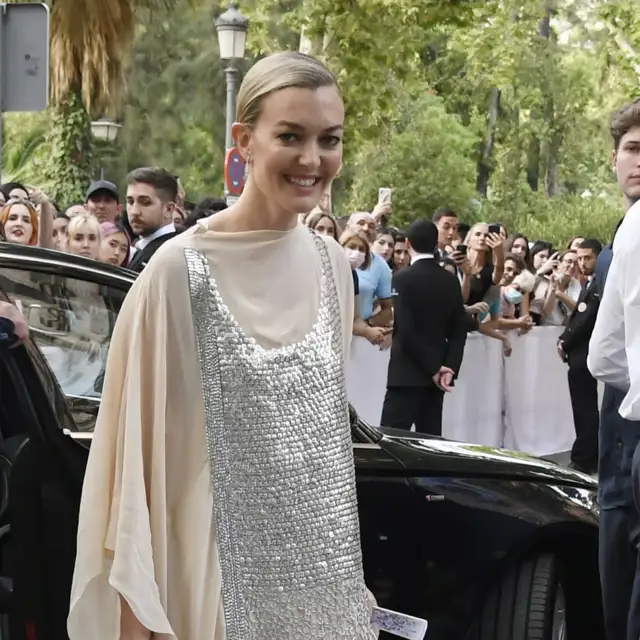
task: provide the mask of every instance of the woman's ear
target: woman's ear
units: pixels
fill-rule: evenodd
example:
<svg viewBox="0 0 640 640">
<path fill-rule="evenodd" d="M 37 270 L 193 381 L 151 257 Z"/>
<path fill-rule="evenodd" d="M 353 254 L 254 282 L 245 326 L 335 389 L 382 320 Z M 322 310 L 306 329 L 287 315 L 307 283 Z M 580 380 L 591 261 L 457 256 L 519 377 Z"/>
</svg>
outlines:
<svg viewBox="0 0 640 640">
<path fill-rule="evenodd" d="M 232 126 L 232 134 L 235 145 L 246 162 L 250 158 L 252 149 L 252 131 L 251 127 L 245 124 L 236 122 Z"/>
</svg>

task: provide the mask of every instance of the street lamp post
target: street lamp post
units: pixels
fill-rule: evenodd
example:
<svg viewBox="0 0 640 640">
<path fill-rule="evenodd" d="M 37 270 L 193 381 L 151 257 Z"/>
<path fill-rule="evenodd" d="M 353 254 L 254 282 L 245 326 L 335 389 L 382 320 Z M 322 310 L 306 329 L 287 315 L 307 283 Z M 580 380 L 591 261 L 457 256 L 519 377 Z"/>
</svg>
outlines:
<svg viewBox="0 0 640 640">
<path fill-rule="evenodd" d="M 93 137 L 98 140 L 105 142 L 113 142 L 117 137 L 122 125 L 110 120 L 106 118 L 102 118 L 91 123 L 91 132 Z M 100 175 L 100 179 L 104 180 L 104 168 L 101 166 Z"/>
<path fill-rule="evenodd" d="M 238 10 L 236 3 L 231 3 L 226 11 L 214 21 L 218 36 L 220 58 L 228 62 L 225 70 L 226 82 L 226 114 L 225 153 L 233 148 L 232 125 L 235 119 L 235 109 L 238 71 L 235 66 L 235 62 L 244 58 L 249 20 Z M 225 197 L 229 197 L 229 187 L 225 179 Z"/>
</svg>

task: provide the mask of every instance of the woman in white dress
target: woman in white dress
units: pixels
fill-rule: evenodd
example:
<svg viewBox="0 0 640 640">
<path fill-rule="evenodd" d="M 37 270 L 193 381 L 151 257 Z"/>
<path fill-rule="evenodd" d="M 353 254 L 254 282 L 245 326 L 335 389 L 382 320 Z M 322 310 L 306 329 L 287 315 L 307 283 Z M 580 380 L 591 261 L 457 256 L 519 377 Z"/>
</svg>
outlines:
<svg viewBox="0 0 640 640">
<path fill-rule="evenodd" d="M 374 636 L 362 568 L 352 451 L 343 368 L 353 325 L 353 282 L 349 264 L 336 241 L 316 235 L 298 222 L 298 212 L 313 210 L 341 166 L 344 105 L 334 77 L 319 61 L 294 52 L 268 56 L 247 73 L 239 93 L 234 139 L 249 168 L 245 188 L 238 202 L 164 244 L 141 274 L 123 304 L 110 347 L 101 406 L 83 488 L 76 563 L 68 627 L 70 640 L 133 640 L 155 638 L 170 640 L 366 640 Z"/>
</svg>

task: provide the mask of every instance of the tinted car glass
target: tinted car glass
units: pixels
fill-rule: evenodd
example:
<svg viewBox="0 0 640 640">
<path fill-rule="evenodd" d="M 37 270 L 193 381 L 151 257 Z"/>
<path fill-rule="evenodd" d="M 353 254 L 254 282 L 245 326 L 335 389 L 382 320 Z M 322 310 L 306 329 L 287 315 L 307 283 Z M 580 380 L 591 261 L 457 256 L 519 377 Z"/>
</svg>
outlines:
<svg viewBox="0 0 640 640">
<path fill-rule="evenodd" d="M 89 399 L 100 399 L 106 358 L 115 321 L 125 296 L 121 290 L 71 277 L 16 269 L 2 268 L 0 272 L 0 287 L 22 312 L 27 320 L 31 336 L 40 348 L 54 373 L 65 395 L 81 409 L 78 426 L 84 430 L 91 430 L 95 412 Z M 81 398 L 90 402 L 80 402 Z"/>
</svg>

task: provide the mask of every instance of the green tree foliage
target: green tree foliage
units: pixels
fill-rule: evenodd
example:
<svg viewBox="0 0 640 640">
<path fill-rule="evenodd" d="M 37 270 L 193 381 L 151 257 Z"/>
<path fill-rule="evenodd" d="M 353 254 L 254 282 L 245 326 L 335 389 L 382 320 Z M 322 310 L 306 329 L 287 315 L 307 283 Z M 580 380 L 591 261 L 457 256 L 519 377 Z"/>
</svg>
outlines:
<svg viewBox="0 0 640 640">
<path fill-rule="evenodd" d="M 127 171 L 138 166 L 157 165 L 166 167 L 182 178 L 191 199 L 222 193 L 224 153 L 226 84 L 223 65 L 219 58 L 216 33 L 213 22 L 214 14 L 209 3 L 190 3 L 185 0 L 178 0 L 171 9 L 140 13 L 138 31 L 128 76 L 128 97 L 124 112 L 124 126 L 118 141 L 121 154 L 121 163 L 111 169 L 122 178 Z"/>
<path fill-rule="evenodd" d="M 611 146 L 607 123 L 613 110 L 640 94 L 640 30 L 636 0 L 401 0 L 243 0 L 240 8 L 251 17 L 248 43 L 251 56 L 300 46 L 302 38 L 308 50 L 326 61 L 339 78 L 347 106 L 346 159 L 343 174 L 333 191 L 337 214 L 374 206 L 379 186 L 393 186 L 395 223 L 404 225 L 417 215 L 429 215 L 440 205 L 456 206 L 470 220 L 503 221 L 509 228 L 562 243 L 562 239 L 579 233 L 608 238 L 623 208 L 610 166 Z M 100 105 L 115 105 L 126 94 L 120 114 L 125 125 L 115 146 L 92 146 L 96 157 L 92 160 L 87 135 L 88 117 L 82 103 L 59 100 L 51 118 L 57 144 L 41 145 L 34 159 L 47 158 L 54 195 L 80 195 L 79 185 L 104 167 L 108 178 L 120 182 L 129 169 L 145 164 L 161 164 L 181 176 L 191 199 L 222 192 L 225 104 L 224 66 L 219 59 L 213 19 L 227 4 L 180 0 L 172 2 L 109 0 L 123 7 L 155 6 L 153 11 L 124 12 L 126 30 L 109 28 L 98 38 L 68 28 L 78 17 L 71 1 L 59 4 L 70 21 L 61 21 L 62 12 L 56 13 L 56 60 L 93 51 L 96 60 L 110 61 L 115 34 L 122 34 L 117 63 L 101 86 L 95 68 L 83 89 L 102 87 Z M 80 66 L 54 68 L 57 86 L 77 87 Z M 136 19 L 135 40 L 124 83 L 120 83 L 119 64 L 126 60 L 133 15 Z M 8 126 L 7 145 L 16 151 L 26 141 L 24 128 Z M 42 167 L 27 160 L 16 163 L 38 178 Z"/>
<path fill-rule="evenodd" d="M 462 125 L 458 117 L 446 112 L 442 99 L 425 92 L 415 100 L 406 100 L 397 110 L 397 116 L 382 139 L 366 144 L 354 160 L 354 176 L 347 210 L 370 210 L 376 201 L 379 187 L 391 187 L 394 191 L 394 223 L 404 225 L 417 217 L 430 216 L 437 207 L 445 205 L 464 212 L 474 195 L 476 165 L 473 159 L 473 151 L 479 139 L 471 129 Z"/>
<path fill-rule="evenodd" d="M 92 158 L 91 129 L 90 130 L 91 119 L 85 107 L 81 95 L 77 90 L 67 95 L 67 100 L 51 107 L 48 142 L 51 146 L 51 151 L 45 166 L 45 180 L 49 186 L 49 196 L 59 202 L 84 202 L 84 198 L 91 174 Z"/>
<path fill-rule="evenodd" d="M 12 113 L 4 115 L 4 131 L 5 143 L 2 149 L 2 182 L 16 181 L 27 184 L 47 186 L 43 173 L 43 162 L 49 157 L 50 147 L 47 143 L 47 133 L 49 129 L 49 121 L 47 112 L 34 114 Z"/>
</svg>

